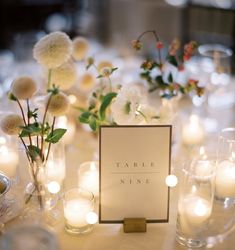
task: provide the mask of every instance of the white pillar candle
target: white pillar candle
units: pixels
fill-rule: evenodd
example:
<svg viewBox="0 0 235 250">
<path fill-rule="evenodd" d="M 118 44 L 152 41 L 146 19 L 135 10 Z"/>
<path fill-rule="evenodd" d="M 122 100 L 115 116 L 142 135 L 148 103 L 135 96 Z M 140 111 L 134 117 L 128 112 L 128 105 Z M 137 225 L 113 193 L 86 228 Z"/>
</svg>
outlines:
<svg viewBox="0 0 235 250">
<path fill-rule="evenodd" d="M 83 162 L 85 163 L 81 164 L 78 170 L 78 186 L 83 189 L 87 190 L 91 192 L 97 197 L 99 194 L 99 176 L 98 163 L 96 162 Z"/>
<path fill-rule="evenodd" d="M 6 145 L 2 145 L 1 147 L 0 145 L 0 171 L 1 171 L 7 176 L 10 178 L 13 178 L 16 174 L 17 167 L 19 160 L 19 158 L 17 152 L 14 151 L 9 149 L 8 148 Z"/>
<path fill-rule="evenodd" d="M 227 160 L 220 163 L 217 168 L 215 186 L 216 184 L 216 195 L 219 197 L 224 198 L 235 197 L 235 163 Z"/>
<path fill-rule="evenodd" d="M 179 207 L 180 223 L 182 232 L 186 234 L 191 234 L 195 229 L 199 228 L 205 224 L 209 218 L 211 214 L 211 209 L 212 207 L 209 201 L 205 199 L 195 195 L 188 195 L 184 197 L 179 201 Z"/>
<path fill-rule="evenodd" d="M 67 224 L 73 227 L 82 227 L 87 225 L 88 223 L 86 219 L 88 213 L 92 211 L 92 207 L 90 201 L 81 198 L 79 199 L 74 199 L 66 201 L 66 203 L 64 206 L 64 214 Z"/>
<path fill-rule="evenodd" d="M 61 186 L 61 184 L 65 178 L 66 173 L 65 166 L 64 162 L 59 160 L 53 160 L 49 159 L 46 166 L 46 175 L 47 181 L 55 181 L 59 183 Z"/>
<path fill-rule="evenodd" d="M 205 138 L 205 133 L 204 128 L 201 123 L 199 117 L 196 115 L 191 115 L 189 119 L 189 123 L 184 126 L 183 125 L 182 135 L 182 139 L 184 144 L 187 145 L 197 145 L 203 142 Z"/>
</svg>

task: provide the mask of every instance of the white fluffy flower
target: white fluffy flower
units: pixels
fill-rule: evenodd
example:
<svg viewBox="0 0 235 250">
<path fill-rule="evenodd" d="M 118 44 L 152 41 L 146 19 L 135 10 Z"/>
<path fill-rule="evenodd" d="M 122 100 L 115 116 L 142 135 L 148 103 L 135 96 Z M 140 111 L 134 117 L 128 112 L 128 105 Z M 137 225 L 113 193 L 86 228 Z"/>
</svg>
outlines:
<svg viewBox="0 0 235 250">
<path fill-rule="evenodd" d="M 95 79 L 93 75 L 89 73 L 84 73 L 86 74 L 83 74 L 80 80 L 79 87 L 82 90 L 86 91 L 90 90 L 94 87 L 95 83 Z"/>
<path fill-rule="evenodd" d="M 36 93 L 37 89 L 37 87 L 35 81 L 30 77 L 26 76 L 22 76 L 15 79 L 12 83 L 11 87 L 11 91 L 14 96 L 20 100 L 22 99 L 23 100 L 29 99 Z"/>
<path fill-rule="evenodd" d="M 113 68 L 113 64 L 109 61 L 102 61 L 98 64 L 97 68 L 100 74 L 102 74 L 102 72 L 104 68 L 108 68 L 112 69 Z"/>
<path fill-rule="evenodd" d="M 70 39 L 65 33 L 61 32 L 54 32 L 45 36 L 36 43 L 33 50 L 33 55 L 36 60 L 41 64 L 45 66 L 50 69 L 53 68 L 58 67 L 69 59 L 71 55 L 72 51 L 72 43 Z"/>
<path fill-rule="evenodd" d="M 70 104 L 69 102 L 69 98 L 63 93 L 61 92 L 52 96 L 49 104 L 48 111 L 51 115 L 56 116 L 60 116 L 64 115 L 68 112 Z"/>
<path fill-rule="evenodd" d="M 67 90 L 68 89 L 74 85 L 77 79 L 77 72 L 76 65 L 72 62 L 65 62 L 60 66 L 52 70 L 51 79 L 52 84 L 56 84 L 54 85 L 57 86 L 61 89 L 63 90 Z"/>
<path fill-rule="evenodd" d="M 73 40 L 73 54 L 72 54 L 74 59 L 77 60 L 83 60 L 86 56 L 89 49 L 89 45 L 87 40 L 85 38 L 81 37 L 78 37 Z"/>
<path fill-rule="evenodd" d="M 111 107 L 112 116 L 115 122 L 119 125 L 133 125 L 131 124 L 137 125 L 141 123 L 146 118 L 142 115 L 140 111 L 141 105 L 143 105 L 146 101 L 146 97 L 137 86 L 133 85 L 130 85 L 122 87 L 116 98 L 112 104 Z"/>
<path fill-rule="evenodd" d="M 15 135 L 20 134 L 21 130 L 23 129 L 20 127 L 24 125 L 23 119 L 18 115 L 14 114 L 12 114 L 5 116 L 1 121 L 0 126 L 3 132 L 9 135 Z"/>
</svg>

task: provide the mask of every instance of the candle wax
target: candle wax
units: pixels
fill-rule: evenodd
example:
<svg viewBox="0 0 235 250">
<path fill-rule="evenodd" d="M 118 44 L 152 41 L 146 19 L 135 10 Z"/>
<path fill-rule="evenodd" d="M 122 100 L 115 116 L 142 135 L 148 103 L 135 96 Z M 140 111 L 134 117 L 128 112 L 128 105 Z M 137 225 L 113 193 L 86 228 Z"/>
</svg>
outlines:
<svg viewBox="0 0 235 250">
<path fill-rule="evenodd" d="M 77 227 L 82 227 L 87 225 L 86 217 L 88 213 L 92 211 L 92 208 L 90 202 L 84 199 L 75 199 L 67 201 L 64 207 L 64 215 L 67 222 L 70 226 Z"/>
</svg>

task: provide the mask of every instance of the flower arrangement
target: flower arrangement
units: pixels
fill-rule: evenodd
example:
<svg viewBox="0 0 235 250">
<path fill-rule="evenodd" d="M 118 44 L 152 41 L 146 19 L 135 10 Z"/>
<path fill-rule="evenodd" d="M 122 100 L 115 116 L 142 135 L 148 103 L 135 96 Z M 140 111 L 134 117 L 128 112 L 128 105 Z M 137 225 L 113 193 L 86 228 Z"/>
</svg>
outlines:
<svg viewBox="0 0 235 250">
<path fill-rule="evenodd" d="M 184 46 L 182 51 L 181 46 L 179 39 L 174 39 L 170 45 L 165 59 L 163 59 L 162 52 L 164 45 L 160 40 L 155 30 L 150 30 L 142 33 L 137 39 L 132 41 L 132 47 L 137 51 L 141 50 L 143 46 L 141 39 L 148 33 L 152 33 L 156 41 L 157 56 L 157 60 L 147 60 L 142 63 L 141 68 L 142 70 L 141 77 L 146 80 L 149 86 L 149 91 L 151 92 L 156 90 L 160 90 L 160 96 L 163 98 L 167 98 L 169 99 L 176 96 L 189 93 L 194 90 L 199 97 L 204 93 L 204 88 L 200 87 L 197 80 L 192 79 L 188 78 L 184 69 L 186 63 L 194 54 L 198 46 L 195 41 L 191 41 Z"/>
<path fill-rule="evenodd" d="M 32 107 L 31 99 L 34 97 L 37 91 L 37 85 L 33 78 L 26 76 L 19 77 L 12 82 L 11 88 L 9 94 L 9 99 L 17 103 L 20 111 L 21 115 L 13 114 L 7 115 L 1 120 L 0 125 L 1 129 L 8 135 L 14 135 L 18 136 L 24 147 L 30 167 L 31 175 L 33 179 L 33 186 L 28 195 L 26 202 L 30 200 L 33 194 L 37 195 L 40 206 L 43 207 L 43 201 L 42 197 L 45 178 L 42 173 L 44 172 L 51 149 L 52 145 L 60 141 L 67 129 L 62 128 L 55 128 L 56 117 L 65 115 L 69 109 L 69 100 L 65 93 L 61 92 L 59 88 L 66 89 L 74 83 L 76 77 L 74 67 L 69 61 L 73 52 L 72 42 L 66 34 L 61 32 L 54 32 L 44 37 L 38 41 L 34 48 L 34 57 L 40 64 L 49 69 L 46 98 L 44 98 L 44 111 L 42 115 L 42 119 L 39 119 L 39 109 Z"/>
<path fill-rule="evenodd" d="M 99 65 L 95 65 L 94 58 L 88 58 L 88 62 L 86 68 L 88 69 L 92 66 L 97 70 L 98 74 L 97 78 L 101 79 L 99 87 L 94 91 L 89 99 L 88 108 L 82 108 L 80 117 L 79 118 L 80 122 L 88 124 L 93 131 L 97 131 L 100 125 L 129 125 L 158 124 L 169 123 L 174 111 L 169 109 L 168 105 L 164 105 L 157 110 L 157 109 L 148 103 L 147 91 L 139 86 L 135 85 L 131 85 L 119 86 L 114 90 L 112 86 L 111 76 L 117 69 L 109 62 L 105 62 Z M 203 95 L 204 89 L 198 85 L 198 81 L 185 77 L 184 63 L 192 57 L 196 50 L 197 46 L 196 42 L 192 41 L 185 45 L 182 53 L 180 53 L 180 42 L 176 39 L 170 44 L 166 58 L 163 60 L 162 54 L 163 44 L 158 37 L 156 31 L 146 31 L 139 36 L 136 40 L 132 41 L 132 45 L 134 49 L 139 50 L 143 47 L 141 40 L 145 34 L 152 33 L 156 40 L 156 48 L 158 53 L 158 57 L 156 61 L 152 60 L 147 60 L 142 63 L 141 68 L 142 70 L 141 75 L 142 79 L 147 80 L 149 87 L 149 92 L 159 90 L 161 98 L 168 99 L 195 91 L 198 96 Z M 105 85 L 102 79 L 108 80 Z"/>
</svg>

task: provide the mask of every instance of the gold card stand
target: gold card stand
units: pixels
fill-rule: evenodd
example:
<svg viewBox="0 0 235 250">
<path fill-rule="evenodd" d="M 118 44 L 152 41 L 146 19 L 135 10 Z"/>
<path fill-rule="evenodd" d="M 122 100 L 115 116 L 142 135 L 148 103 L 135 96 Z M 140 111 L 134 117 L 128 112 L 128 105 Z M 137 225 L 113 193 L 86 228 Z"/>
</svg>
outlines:
<svg viewBox="0 0 235 250">
<path fill-rule="evenodd" d="M 146 219 L 144 218 L 124 218 L 123 227 L 125 233 L 134 233 L 138 232 L 139 233 L 143 233 L 147 231 L 147 226 Z"/>
</svg>

